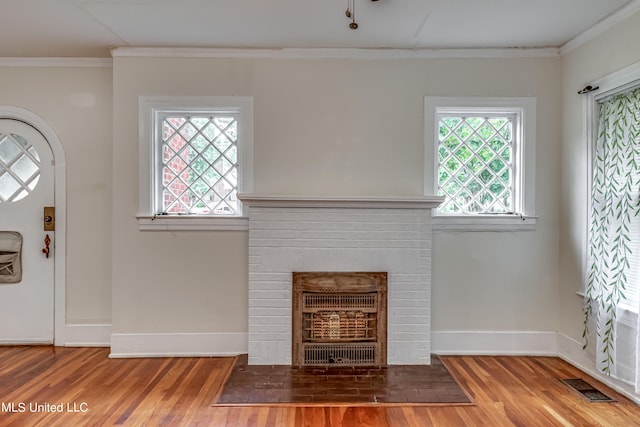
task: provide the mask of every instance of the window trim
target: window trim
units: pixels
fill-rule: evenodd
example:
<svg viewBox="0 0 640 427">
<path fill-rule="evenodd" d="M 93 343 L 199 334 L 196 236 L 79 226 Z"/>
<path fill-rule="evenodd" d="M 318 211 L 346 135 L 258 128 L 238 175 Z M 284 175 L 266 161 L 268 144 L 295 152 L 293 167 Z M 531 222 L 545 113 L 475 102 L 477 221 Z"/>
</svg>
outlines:
<svg viewBox="0 0 640 427">
<path fill-rule="evenodd" d="M 521 231 L 534 230 L 536 222 L 535 208 L 536 102 L 536 97 L 441 97 L 425 96 L 424 101 L 424 145 L 425 165 L 424 186 L 425 192 L 437 193 L 438 154 L 438 113 L 445 110 L 471 111 L 476 112 L 481 111 L 516 114 L 520 115 L 520 127 L 513 132 L 519 132 L 520 143 L 515 152 L 517 165 L 514 171 L 515 185 L 519 187 L 517 204 L 520 208 L 520 214 L 466 214 L 458 215 L 433 213 L 433 229 L 443 231 Z"/>
<path fill-rule="evenodd" d="M 155 118 L 158 113 L 169 111 L 186 112 L 200 112 L 210 110 L 222 110 L 238 112 L 240 116 L 238 131 L 238 162 L 239 166 L 237 193 L 251 192 L 253 188 L 253 97 L 247 96 L 139 96 L 139 203 L 137 215 L 139 230 L 167 230 L 171 231 L 210 230 L 248 230 L 248 221 L 246 207 L 241 205 L 241 214 L 232 216 L 196 215 L 166 215 L 158 216 L 155 212 L 155 198 L 157 192 L 155 178 L 158 164 Z"/>
</svg>

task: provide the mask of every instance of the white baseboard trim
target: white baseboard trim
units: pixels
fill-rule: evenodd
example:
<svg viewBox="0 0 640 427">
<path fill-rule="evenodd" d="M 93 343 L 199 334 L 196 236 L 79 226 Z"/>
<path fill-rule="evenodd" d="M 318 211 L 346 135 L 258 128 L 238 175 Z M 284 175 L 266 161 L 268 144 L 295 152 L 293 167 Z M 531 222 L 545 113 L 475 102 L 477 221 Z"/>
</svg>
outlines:
<svg viewBox="0 0 640 427">
<path fill-rule="evenodd" d="M 31 345 L 52 345 L 52 342 L 50 341 L 39 339 L 8 339 L 6 340 L 0 340 L 0 346 L 10 346 Z"/>
<path fill-rule="evenodd" d="M 534 355 L 557 356 L 557 345 L 556 332 L 536 331 L 432 331 L 431 336 L 432 353 L 443 355 Z"/>
<path fill-rule="evenodd" d="M 111 328 L 111 324 L 67 324 L 65 326 L 64 347 L 110 347 Z"/>
<path fill-rule="evenodd" d="M 558 351 L 557 356 L 581 370 L 611 388 L 632 400 L 640 405 L 640 395 L 636 394 L 634 388 L 631 386 L 601 373 L 597 369 L 593 360 L 591 360 L 583 349 L 583 344 L 559 332 L 557 333 Z"/>
<path fill-rule="evenodd" d="M 111 349 L 110 358 L 164 357 L 188 357 L 233 356 L 248 353 L 248 333 L 182 333 L 132 334 L 122 334 L 116 333 L 111 335 Z"/>
</svg>

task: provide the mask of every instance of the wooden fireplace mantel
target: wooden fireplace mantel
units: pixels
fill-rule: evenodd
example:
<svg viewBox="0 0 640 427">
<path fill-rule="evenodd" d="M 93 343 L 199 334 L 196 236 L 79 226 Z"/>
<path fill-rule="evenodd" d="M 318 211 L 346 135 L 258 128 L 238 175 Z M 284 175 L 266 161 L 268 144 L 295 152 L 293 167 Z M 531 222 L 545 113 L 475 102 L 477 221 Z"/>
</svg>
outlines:
<svg viewBox="0 0 640 427">
<path fill-rule="evenodd" d="M 244 193 L 237 196 L 242 202 L 242 203 L 250 207 L 270 207 L 293 208 L 359 208 L 404 209 L 408 208 L 423 209 L 430 209 L 435 208 L 444 201 L 444 197 L 438 196 L 409 196 L 397 197 L 375 196 L 314 196 L 292 195 L 257 194 Z"/>
</svg>

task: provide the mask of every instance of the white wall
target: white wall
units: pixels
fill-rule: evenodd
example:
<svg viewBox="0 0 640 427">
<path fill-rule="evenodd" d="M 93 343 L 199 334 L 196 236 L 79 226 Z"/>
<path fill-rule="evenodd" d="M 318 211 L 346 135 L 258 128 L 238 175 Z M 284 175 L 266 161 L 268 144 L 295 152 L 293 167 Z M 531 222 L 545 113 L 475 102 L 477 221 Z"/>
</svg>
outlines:
<svg viewBox="0 0 640 427">
<path fill-rule="evenodd" d="M 562 192 L 560 226 L 560 302 L 561 308 L 558 326 L 560 332 L 575 340 L 580 341 L 583 327 L 582 298 L 575 294 L 583 289 L 582 274 L 585 253 L 587 225 L 587 187 L 588 171 L 587 150 L 588 142 L 585 138 L 584 131 L 585 116 L 584 109 L 584 98 L 576 92 L 596 79 L 603 77 L 640 60 L 640 50 L 634 47 L 640 39 L 640 12 L 578 48 L 569 52 L 562 57 L 562 74 L 563 134 L 561 152 L 562 163 L 561 172 Z"/>
<path fill-rule="evenodd" d="M 247 333 L 247 232 L 139 232 L 135 216 L 137 209 L 138 95 L 246 95 L 254 97 L 255 150 L 255 192 L 315 195 L 423 195 L 423 96 L 536 96 L 538 103 L 537 180 L 538 224 L 535 232 L 485 233 L 435 233 L 433 264 L 433 330 L 440 333 L 473 331 L 555 331 L 557 314 L 559 170 L 561 58 L 361 60 L 329 59 L 280 59 L 150 58 L 116 57 L 110 67 L 43 66 L 31 67 L 0 66 L 0 103 L 29 109 L 44 118 L 59 133 L 67 158 L 68 205 L 67 322 L 71 324 L 113 324 L 114 334 L 237 334 Z"/>
<path fill-rule="evenodd" d="M 137 207 L 137 104 L 139 95 L 246 95 L 254 97 L 255 156 L 255 192 L 314 195 L 423 195 L 423 99 L 425 95 L 452 96 L 536 96 L 538 108 L 537 147 L 537 212 L 539 216 L 536 232 L 437 234 L 434 241 L 433 292 L 433 331 L 556 331 L 558 265 L 559 150 L 561 129 L 560 88 L 560 58 L 388 60 L 164 58 L 115 57 L 114 61 L 113 226 L 113 332 L 119 334 L 247 332 L 247 235 L 243 232 L 138 232 L 135 216 Z"/>
<path fill-rule="evenodd" d="M 111 323 L 111 244 L 112 108 L 112 71 L 110 66 L 102 66 L 97 62 L 97 66 L 85 67 L 40 66 L 34 67 L 0 66 L 0 104 L 27 109 L 43 118 L 57 133 L 64 147 L 67 170 L 67 275 L 66 288 L 67 324 L 98 324 Z"/>
</svg>

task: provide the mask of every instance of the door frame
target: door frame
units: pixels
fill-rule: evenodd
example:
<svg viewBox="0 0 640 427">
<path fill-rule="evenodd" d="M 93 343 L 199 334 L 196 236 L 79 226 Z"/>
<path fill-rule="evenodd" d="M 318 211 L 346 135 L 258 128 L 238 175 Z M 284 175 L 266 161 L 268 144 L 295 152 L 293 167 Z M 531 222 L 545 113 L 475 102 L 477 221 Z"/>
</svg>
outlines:
<svg viewBox="0 0 640 427">
<path fill-rule="evenodd" d="M 42 134 L 52 150 L 54 165 L 54 193 L 56 220 L 54 260 L 54 346 L 64 346 L 66 342 L 65 338 L 66 320 L 66 162 L 62 143 L 56 132 L 49 123 L 34 112 L 18 107 L 0 105 L 0 119 L 10 119 L 22 122 L 32 127 Z"/>
</svg>

